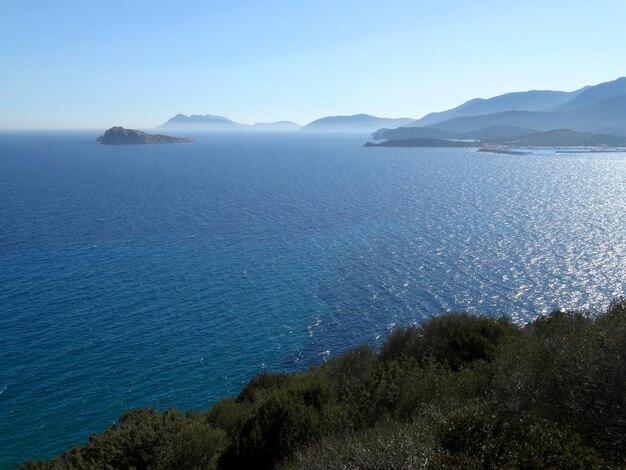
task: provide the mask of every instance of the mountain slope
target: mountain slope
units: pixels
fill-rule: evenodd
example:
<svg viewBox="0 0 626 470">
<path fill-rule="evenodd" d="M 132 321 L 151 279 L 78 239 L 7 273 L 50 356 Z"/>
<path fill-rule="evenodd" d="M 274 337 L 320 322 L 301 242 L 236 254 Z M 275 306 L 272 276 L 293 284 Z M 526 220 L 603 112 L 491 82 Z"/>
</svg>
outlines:
<svg viewBox="0 0 626 470">
<path fill-rule="evenodd" d="M 539 90 L 509 93 L 486 99 L 473 99 L 455 108 L 446 111 L 431 113 L 404 127 L 433 127 L 450 132 L 473 132 L 485 127 L 502 126 L 528 127 L 533 129 L 546 130 L 563 127 L 570 127 L 581 131 L 626 132 L 622 129 L 620 113 L 615 108 L 615 104 L 607 100 L 619 100 L 622 95 L 626 95 L 626 76 L 615 80 L 592 86 L 588 86 L 572 92 Z M 599 118 L 603 113 L 612 119 L 618 116 L 618 123 L 602 122 Z M 587 107 L 600 103 L 612 110 L 608 112 Z M 573 111 L 587 108 L 585 112 L 594 112 L 596 117 L 591 116 L 585 117 Z M 575 114 L 560 114 L 564 112 L 571 112 Z M 529 113 L 547 113 L 549 114 L 528 114 Z M 481 119 L 480 116 L 490 116 Z"/>
<path fill-rule="evenodd" d="M 399 127 L 415 121 L 410 118 L 399 118 L 395 119 L 387 118 L 382 118 L 365 114 L 358 114 L 350 116 L 331 116 L 322 118 L 314 121 L 302 127 L 302 130 L 315 131 L 345 131 L 373 132 L 384 127 Z"/>
<path fill-rule="evenodd" d="M 622 77 L 612 81 L 603 83 L 586 88 L 573 99 L 552 109 L 546 111 L 561 111 L 574 109 L 584 107 L 610 98 L 614 98 L 622 95 L 626 95 L 626 77 Z"/>
<path fill-rule="evenodd" d="M 466 133 L 494 126 L 513 126 L 524 127 L 544 131 L 556 129 L 570 129 L 580 132 L 589 132 L 622 135 L 626 135 L 626 94 L 596 102 L 590 105 L 569 110 L 548 112 L 510 111 L 480 116 L 473 116 L 461 117 L 438 123 L 431 127 L 441 130 Z"/>
<path fill-rule="evenodd" d="M 487 99 L 478 98 L 469 101 L 455 108 L 446 111 L 430 113 L 422 118 L 415 121 L 408 126 L 412 127 L 416 126 L 423 127 L 430 126 L 440 122 L 458 117 L 467 116 L 477 116 L 513 110 L 526 111 L 538 111 L 543 110 L 561 105 L 575 98 L 582 90 L 572 92 L 533 90 L 534 91 L 508 93 Z"/>
<path fill-rule="evenodd" d="M 384 128 L 378 130 L 372 134 L 372 138 L 375 140 L 423 138 L 432 139 L 461 139 L 463 134 L 458 132 L 439 129 L 432 127 L 409 127 L 407 126 L 394 129 L 388 129 Z"/>
<path fill-rule="evenodd" d="M 591 132 L 612 134 L 619 135 L 626 135 L 626 94 L 614 97 L 599 101 L 587 106 L 562 112 L 563 121 L 566 125 L 558 127 L 569 128 L 582 132 Z"/>
<path fill-rule="evenodd" d="M 395 129 L 381 129 L 372 134 L 372 138 L 376 140 L 426 139 L 464 139 L 487 140 L 506 138 L 512 138 L 536 133 L 537 129 L 508 125 L 493 125 L 493 126 L 465 132 L 450 130 L 440 129 L 436 127 L 402 127 Z"/>
<path fill-rule="evenodd" d="M 537 133 L 537 130 L 523 127 L 513 126 L 498 125 L 473 131 L 462 134 L 464 139 L 475 139 L 485 141 L 500 139 L 509 139 L 527 135 Z"/>
<path fill-rule="evenodd" d="M 509 140 L 506 143 L 510 145 L 515 145 L 523 147 L 530 146 L 545 146 L 549 147 L 562 146 L 602 146 L 619 147 L 626 146 L 626 137 L 602 134 L 588 133 L 580 133 L 567 129 L 557 129 L 551 131 L 523 136 Z"/>
<path fill-rule="evenodd" d="M 183 114 L 178 114 L 163 124 L 156 128 L 160 129 L 189 130 L 230 130 L 243 128 L 245 125 L 234 122 L 227 118 L 220 116 L 206 114 L 208 115 L 193 115 L 187 116 Z"/>
<path fill-rule="evenodd" d="M 468 116 L 455 118 L 435 124 L 432 128 L 448 131 L 465 133 L 496 126 L 511 126 L 536 129 L 539 130 L 547 130 L 555 128 L 552 124 L 556 117 L 557 113 L 552 113 L 525 111 L 505 111 L 503 112 L 478 116 Z M 564 127 L 558 125 L 555 127 Z"/>
</svg>

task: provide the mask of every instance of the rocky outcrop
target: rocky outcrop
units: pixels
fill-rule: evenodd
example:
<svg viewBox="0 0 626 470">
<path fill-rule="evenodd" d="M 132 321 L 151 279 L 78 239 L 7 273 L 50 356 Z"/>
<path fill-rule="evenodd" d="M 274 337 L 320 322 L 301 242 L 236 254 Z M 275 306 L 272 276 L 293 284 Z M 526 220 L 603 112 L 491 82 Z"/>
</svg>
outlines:
<svg viewBox="0 0 626 470">
<path fill-rule="evenodd" d="M 109 129 L 101 136 L 96 139 L 97 142 L 108 145 L 141 144 L 155 144 L 174 143 L 193 142 L 193 139 L 182 137 L 174 137 L 158 134 L 149 134 L 138 130 L 126 129 L 122 127 L 113 127 Z"/>
</svg>

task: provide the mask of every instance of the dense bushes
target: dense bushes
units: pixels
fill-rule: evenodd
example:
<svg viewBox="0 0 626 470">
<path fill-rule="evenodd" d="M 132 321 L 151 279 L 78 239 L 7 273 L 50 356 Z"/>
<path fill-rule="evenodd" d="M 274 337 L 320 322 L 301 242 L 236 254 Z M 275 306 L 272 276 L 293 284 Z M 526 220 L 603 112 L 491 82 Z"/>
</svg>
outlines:
<svg viewBox="0 0 626 470">
<path fill-rule="evenodd" d="M 289 469 L 356 468 L 621 468 L 626 462 L 626 301 L 619 301 L 597 318 L 579 312 L 557 312 L 519 328 L 504 318 L 477 317 L 465 314 L 448 314 L 392 333 L 379 352 L 366 345 L 332 358 L 319 367 L 295 375 L 262 373 L 251 380 L 236 398 L 225 398 L 203 413 L 158 412 L 152 409 L 131 411 L 101 435 L 92 435 L 84 447 L 77 446 L 49 462 L 29 462 L 21 468 L 62 469 L 100 468 L 149 469 L 180 468 L 268 468 L 281 467 Z"/>
<path fill-rule="evenodd" d="M 528 413 L 562 423 L 584 436 L 586 442 L 618 459 L 626 459 L 626 300 L 612 304 L 604 314 L 594 319 L 575 313 L 560 312 L 538 320 L 524 328 L 524 334 L 519 340 L 503 345 L 493 367 L 494 373 L 492 388 L 494 405 L 499 411 L 517 414 Z"/>
<path fill-rule="evenodd" d="M 461 313 L 451 313 L 440 317 L 436 317 L 420 327 L 413 326 L 393 332 L 381 349 L 381 359 L 387 360 L 404 356 L 414 357 L 421 363 L 430 359 L 447 366 L 456 371 L 465 366 L 477 360 L 489 361 L 494 357 L 497 348 L 502 340 L 518 333 L 516 328 L 505 316 L 496 320 L 486 317 L 479 317 Z"/>
<path fill-rule="evenodd" d="M 259 469 L 272 468 L 276 463 L 290 454 L 298 444 L 319 436 L 322 430 L 326 404 L 330 402 L 329 391 L 320 382 L 313 380 L 304 380 L 272 391 L 240 426 L 229 447 L 220 460 L 221 468 L 255 468 Z"/>
<path fill-rule="evenodd" d="M 226 441 L 226 433 L 214 428 L 198 414 L 191 412 L 184 415 L 179 410 L 169 409 L 162 413 L 151 408 L 129 411 L 121 416 L 116 424 L 107 429 L 102 435 L 92 434 L 85 447 L 76 447 L 47 463 L 28 462 L 22 468 L 31 469 L 171 469 L 177 468 L 202 469 L 216 468 L 217 458 L 223 451 Z"/>
<path fill-rule="evenodd" d="M 533 469 L 544 468 L 589 469 L 606 467 L 606 463 L 598 456 L 596 451 L 582 444 L 580 436 L 570 432 L 565 428 L 551 422 L 527 417 L 516 417 L 512 418 L 481 415 L 476 416 L 464 415 L 452 420 L 441 434 L 440 441 L 445 452 L 441 454 L 440 461 L 441 466 L 452 468 L 498 469 L 509 468 L 524 468 Z"/>
</svg>

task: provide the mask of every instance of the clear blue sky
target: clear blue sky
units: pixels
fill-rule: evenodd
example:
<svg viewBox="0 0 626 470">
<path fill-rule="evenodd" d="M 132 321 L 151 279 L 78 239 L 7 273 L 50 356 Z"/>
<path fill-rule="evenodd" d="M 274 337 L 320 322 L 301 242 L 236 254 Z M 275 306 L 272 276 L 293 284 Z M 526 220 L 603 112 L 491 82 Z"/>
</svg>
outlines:
<svg viewBox="0 0 626 470">
<path fill-rule="evenodd" d="M 324 115 L 366 113 L 391 117 L 419 117 L 431 111 L 447 109 L 473 97 L 488 97 L 510 91 L 533 89 L 573 89 L 626 75 L 626 0 L 581 1 L 541 0 L 514 1 L 500 0 L 417 0 L 251 1 L 223 0 L 184 1 L 0 0 L 0 128 L 105 128 L 116 124 L 138 128 L 152 128 L 176 114 L 221 114 L 241 122 L 289 120 L 305 123 Z"/>
</svg>

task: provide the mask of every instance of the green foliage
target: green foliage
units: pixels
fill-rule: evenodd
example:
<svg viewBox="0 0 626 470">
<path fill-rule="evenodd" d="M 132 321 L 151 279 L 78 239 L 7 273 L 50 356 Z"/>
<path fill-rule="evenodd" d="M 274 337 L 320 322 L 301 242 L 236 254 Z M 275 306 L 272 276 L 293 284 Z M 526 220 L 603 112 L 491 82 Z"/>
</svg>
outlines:
<svg viewBox="0 0 626 470">
<path fill-rule="evenodd" d="M 337 400 L 338 404 L 331 415 L 336 427 L 343 429 L 355 429 L 375 420 L 377 400 L 376 396 L 384 371 L 384 367 L 377 357 L 375 349 L 370 346 L 361 346 L 331 359 L 321 366 L 319 378 L 328 384 Z"/>
<path fill-rule="evenodd" d="M 525 327 L 525 331 L 534 336 L 538 336 L 547 340 L 556 341 L 562 341 L 567 337 L 582 331 L 592 323 L 592 319 L 587 315 L 580 312 L 562 311 L 556 311 L 548 316 L 541 316 Z"/>
<path fill-rule="evenodd" d="M 205 419 L 192 418 L 193 414 L 189 414 L 172 438 L 170 455 L 160 464 L 160 468 L 200 470 L 201 469 L 216 469 L 218 459 L 227 444 L 226 432 L 213 428 Z"/>
<path fill-rule="evenodd" d="M 168 410 L 162 414 L 158 413 L 154 408 L 129 411 L 121 416 L 117 424 L 107 429 L 103 435 L 92 434 L 84 452 L 89 461 L 100 462 L 113 468 L 157 468 L 158 464 L 168 459 L 170 448 L 166 445 L 171 435 L 177 433 L 184 416 L 177 410 Z"/>
<path fill-rule="evenodd" d="M 582 444 L 581 437 L 553 423 L 526 417 L 509 418 L 480 415 L 462 415 L 445 424 L 440 440 L 442 446 L 449 453 L 440 460 L 441 467 L 486 469 L 519 468 L 546 469 L 551 468 L 584 469 L 606 468 L 606 464 L 598 455 L 596 451 Z"/>
<path fill-rule="evenodd" d="M 622 300 L 613 304 L 604 315 L 594 319 L 579 313 L 567 312 L 557 312 L 548 317 L 540 318 L 525 328 L 523 337 L 504 345 L 493 365 L 493 380 L 492 389 L 494 409 L 510 414 L 530 413 L 566 425 L 582 435 L 586 442 L 615 459 L 626 459 L 626 361 L 626 302 Z"/>
<path fill-rule="evenodd" d="M 413 357 L 422 362 L 432 358 L 437 362 L 447 366 L 456 371 L 477 360 L 490 361 L 494 358 L 498 345 L 508 337 L 518 334 L 518 330 L 510 321 L 503 317 L 496 320 L 489 318 L 460 313 L 451 313 L 443 316 L 434 318 L 420 327 L 410 326 L 405 329 L 399 329 L 392 333 L 381 349 L 381 359 L 386 361 L 403 356 Z"/>
<path fill-rule="evenodd" d="M 205 413 L 206 419 L 213 427 L 225 431 L 228 435 L 232 435 L 237 432 L 243 422 L 247 420 L 251 413 L 254 407 L 251 403 L 243 402 L 238 402 L 234 397 L 229 397 L 218 401 Z"/>
<path fill-rule="evenodd" d="M 283 373 L 277 374 L 264 372 L 255 376 L 245 385 L 237 398 L 237 402 L 247 402 L 252 403 L 261 402 L 270 393 L 274 390 L 282 387 L 289 381 L 289 376 Z"/>
<path fill-rule="evenodd" d="M 555 362 L 558 372 L 557 379 L 562 390 L 566 392 L 563 399 L 564 421 L 586 437 L 598 448 L 626 460 L 626 299 L 613 304 L 606 313 L 588 326 L 583 333 L 572 337 L 567 347 L 557 351 Z"/>
<path fill-rule="evenodd" d="M 410 470 L 427 468 L 434 455 L 438 455 L 440 451 L 437 443 L 428 429 L 423 428 L 421 423 L 404 423 L 391 421 L 382 423 L 373 428 L 363 430 L 357 433 L 351 432 L 336 436 L 322 438 L 310 445 L 299 449 L 280 467 L 284 470 L 312 470 L 333 469 Z"/>
<path fill-rule="evenodd" d="M 92 434 L 85 447 L 75 447 L 49 462 L 28 463 L 21 468 L 62 469 L 156 469 L 186 468 L 209 469 L 216 468 L 217 457 L 222 451 L 225 444 L 225 433 L 214 429 L 196 413 L 184 415 L 178 410 L 170 409 L 161 414 L 152 408 L 129 411 L 120 417 L 118 423 L 110 427 L 102 435 Z"/>
<path fill-rule="evenodd" d="M 381 366 L 374 348 L 370 346 L 363 345 L 329 360 L 321 366 L 320 370 L 332 384 L 340 400 L 346 403 L 366 403 L 371 390 L 377 381 L 380 374 Z"/>
<path fill-rule="evenodd" d="M 244 386 L 238 397 L 222 399 L 202 413 L 147 409 L 129 411 L 103 433 L 92 435 L 85 447 L 77 446 L 47 462 L 27 462 L 19 468 L 32 470 L 105 469 L 172 469 L 301 468 L 306 469 L 499 468 L 623 468 L 626 459 L 626 300 L 619 300 L 600 316 L 574 312 L 555 312 L 520 328 L 507 320 L 453 313 L 393 332 L 378 353 L 372 346 L 362 346 L 335 357 L 318 367 L 298 374 L 261 373 Z"/>
<path fill-rule="evenodd" d="M 325 404 L 329 401 L 330 393 L 319 382 L 308 382 L 296 382 L 289 387 L 273 391 L 242 426 L 232 445 L 224 455 L 220 463 L 223 468 L 247 468 L 268 469 L 289 455 L 296 446 L 318 436 L 321 430 Z"/>
</svg>

